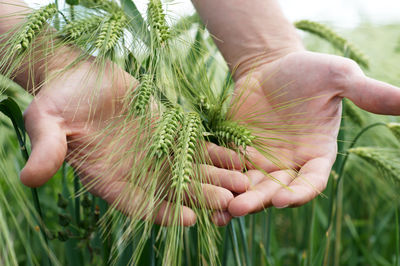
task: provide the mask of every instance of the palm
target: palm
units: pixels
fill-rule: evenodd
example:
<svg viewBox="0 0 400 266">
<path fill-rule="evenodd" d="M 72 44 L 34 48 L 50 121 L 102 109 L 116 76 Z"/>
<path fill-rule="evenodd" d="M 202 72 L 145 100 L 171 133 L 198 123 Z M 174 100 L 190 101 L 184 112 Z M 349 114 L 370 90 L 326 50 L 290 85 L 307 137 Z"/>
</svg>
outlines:
<svg viewBox="0 0 400 266">
<path fill-rule="evenodd" d="M 126 178 L 131 165 L 129 159 L 124 160 L 125 154 L 134 144 L 130 134 L 136 131 L 137 123 L 121 126 L 109 127 L 114 121 L 117 126 L 121 117 L 124 97 L 128 89 L 137 85 L 137 81 L 116 66 L 110 63 L 103 70 L 88 60 L 78 66 L 48 81 L 35 98 L 25 113 L 26 128 L 32 142 L 32 153 L 27 164 L 21 173 L 21 179 L 24 184 L 35 187 L 43 185 L 59 169 L 65 158 L 78 171 L 82 181 L 94 194 L 103 198 L 112 204 L 127 186 Z M 206 195 L 212 195 L 213 199 L 210 203 L 210 209 L 226 209 L 229 201 L 233 196 L 229 190 L 243 192 L 247 186 L 247 180 L 244 175 L 235 182 L 226 183 L 227 189 L 209 184 L 203 184 L 203 190 Z M 135 188 L 135 199 L 129 202 L 121 201 L 117 207 L 123 210 L 135 210 L 135 207 L 145 203 L 146 197 L 144 191 L 140 188 Z M 230 175 L 230 171 L 204 165 L 210 171 L 210 182 L 217 185 Z M 183 225 L 190 225 L 194 223 L 196 218 L 193 211 L 189 207 L 181 206 Z M 169 204 L 163 200 L 159 213 L 155 217 L 155 223 L 164 223 L 164 213 L 170 211 L 165 207 Z M 141 157 L 138 153 L 133 158 Z M 114 154 L 122 156 L 110 156 Z M 123 128 L 124 134 L 120 133 Z M 112 128 L 106 131 L 107 127 Z"/>
<path fill-rule="evenodd" d="M 242 99 L 244 100 L 235 116 L 247 121 L 257 135 L 262 136 L 263 145 L 269 149 L 268 154 L 263 156 L 253 148 L 249 148 L 250 159 L 270 174 L 265 176 L 261 171 L 249 170 L 247 174 L 252 181 L 253 186 L 249 191 L 238 196 L 230 203 L 229 210 L 232 215 L 239 216 L 273 205 L 277 207 L 296 206 L 306 203 L 320 193 L 326 186 L 330 170 L 336 156 L 336 140 L 340 124 L 341 112 L 341 97 L 348 97 L 361 107 L 367 110 L 378 113 L 396 113 L 398 108 L 392 108 L 396 104 L 390 96 L 399 96 L 399 91 L 395 87 L 365 77 L 359 67 L 352 61 L 344 58 L 307 52 L 296 52 L 288 55 L 271 63 L 265 64 L 238 79 L 236 95 L 243 91 Z M 283 188 L 282 184 L 286 185 L 291 189 Z M 379 99 L 391 102 L 380 102 Z"/>
</svg>

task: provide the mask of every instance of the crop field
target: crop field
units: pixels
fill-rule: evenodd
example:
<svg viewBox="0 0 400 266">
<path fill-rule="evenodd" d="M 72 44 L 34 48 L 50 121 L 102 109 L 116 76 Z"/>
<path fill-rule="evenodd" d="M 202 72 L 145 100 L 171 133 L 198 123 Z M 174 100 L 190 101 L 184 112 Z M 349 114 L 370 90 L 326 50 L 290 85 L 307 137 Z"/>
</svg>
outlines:
<svg viewBox="0 0 400 266">
<path fill-rule="evenodd" d="M 208 171 L 202 166 L 216 163 L 208 157 L 206 143 L 210 142 L 236 154 L 240 160 L 267 175 L 247 154 L 246 149 L 253 148 L 280 169 L 286 169 L 285 154 L 277 154 L 267 144 L 274 141 L 289 142 L 299 148 L 302 144 L 285 138 L 297 134 L 294 127 L 264 120 L 271 113 L 254 113 L 238 118 L 233 114 L 241 108 L 241 100 L 251 95 L 251 86 L 241 94 L 235 87 L 234 77 L 197 14 L 180 18 L 172 17 L 163 1 L 150 0 L 146 14 L 140 14 L 133 0 L 110 1 L 82 0 L 63 5 L 52 4 L 24 12 L 25 21 L 0 38 L 0 265 L 245 265 L 249 266 L 268 265 L 400 265 L 400 121 L 398 117 L 372 114 L 360 109 L 347 98 L 342 101 L 343 109 L 338 137 L 338 154 L 325 190 L 304 206 L 289 208 L 269 208 L 240 217 L 235 217 L 225 226 L 215 226 L 209 205 L 219 208 L 219 203 L 203 193 L 202 183 L 210 183 Z M 79 76 L 85 76 L 81 86 L 92 90 L 69 94 L 66 106 L 77 104 L 73 110 L 87 110 L 87 116 L 82 118 L 71 110 L 73 121 L 84 122 L 89 136 L 68 136 L 68 156 L 56 173 L 42 186 L 31 188 L 21 183 L 20 174 L 33 150 L 27 129 L 36 128 L 33 124 L 25 128 L 23 113 L 35 97 L 52 84 L 68 87 Z M 342 29 L 310 21 L 295 22 L 307 50 L 347 57 L 356 61 L 368 76 L 400 87 L 400 24 L 378 25 L 363 23 L 353 29 Z M 68 63 L 61 69 L 51 71 L 51 61 L 45 64 L 47 79 L 36 84 L 34 76 L 28 81 L 29 93 L 13 80 L 22 66 L 31 71 L 39 60 L 37 52 L 47 56 L 64 47 L 73 47 L 82 51 L 76 59 L 61 58 Z M 106 95 L 105 84 L 119 75 L 122 68 L 130 88 L 120 96 L 118 88 Z M 303 128 L 303 138 L 319 137 L 306 134 L 315 124 L 302 113 L 294 117 Z M 314 99 L 296 99 L 273 111 L 284 112 L 294 106 L 311 104 Z M 189 208 L 197 218 L 196 224 L 182 219 L 181 208 Z M 45 143 L 47 153 L 40 158 L 50 159 L 58 143 L 50 140 Z M 121 105 L 114 116 L 99 110 L 105 106 L 113 106 L 117 102 Z M 82 72 L 87 61 L 92 62 L 89 73 Z M 49 127 L 49 138 L 56 134 L 58 129 Z M 171 216 L 156 214 L 165 208 Z M 284 88 L 276 88 L 276 95 L 284 94 Z M 124 177 L 114 181 L 123 172 Z"/>
</svg>

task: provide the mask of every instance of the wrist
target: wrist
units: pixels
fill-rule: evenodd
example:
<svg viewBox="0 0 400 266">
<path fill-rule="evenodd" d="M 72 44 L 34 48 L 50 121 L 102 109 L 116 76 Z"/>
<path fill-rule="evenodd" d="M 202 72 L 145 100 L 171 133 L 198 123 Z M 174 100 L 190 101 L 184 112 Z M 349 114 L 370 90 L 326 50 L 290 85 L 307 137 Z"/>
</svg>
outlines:
<svg viewBox="0 0 400 266">
<path fill-rule="evenodd" d="M 260 66 L 264 66 L 295 52 L 306 51 L 300 40 L 296 40 L 294 35 L 292 40 L 288 39 L 279 44 L 275 47 L 268 47 L 264 49 L 259 49 L 257 50 L 251 49 L 246 53 L 239 57 L 235 65 L 231 67 L 233 78 L 235 80 L 245 76 L 253 71 L 257 70 Z"/>
</svg>

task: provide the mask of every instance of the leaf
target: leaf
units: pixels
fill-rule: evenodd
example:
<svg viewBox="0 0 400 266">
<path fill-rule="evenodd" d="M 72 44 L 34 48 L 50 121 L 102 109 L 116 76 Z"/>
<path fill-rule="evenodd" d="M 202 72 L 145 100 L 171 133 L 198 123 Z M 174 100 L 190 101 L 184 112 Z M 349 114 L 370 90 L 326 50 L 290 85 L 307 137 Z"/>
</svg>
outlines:
<svg viewBox="0 0 400 266">
<path fill-rule="evenodd" d="M 12 98 L 8 97 L 7 97 L 0 100 L 0 111 L 10 119 L 13 125 L 20 145 L 21 151 L 26 151 L 24 152 L 23 153 L 26 160 L 27 158 L 27 154 L 25 145 L 26 139 L 26 133 L 22 113 L 18 105 Z"/>
<path fill-rule="evenodd" d="M 147 24 L 140 13 L 135 4 L 132 0 L 121 0 L 121 5 L 125 13 L 129 20 L 129 23 L 135 32 L 147 46 L 150 46 L 150 34 L 148 30 L 147 29 Z"/>
</svg>

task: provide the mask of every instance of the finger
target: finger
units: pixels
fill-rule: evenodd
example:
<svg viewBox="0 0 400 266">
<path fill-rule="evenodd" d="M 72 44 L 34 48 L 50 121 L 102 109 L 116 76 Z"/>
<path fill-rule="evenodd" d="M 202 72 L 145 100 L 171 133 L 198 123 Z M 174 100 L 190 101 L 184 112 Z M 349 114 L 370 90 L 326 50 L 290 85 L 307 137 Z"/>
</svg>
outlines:
<svg viewBox="0 0 400 266">
<path fill-rule="evenodd" d="M 216 166 L 220 168 L 239 170 L 243 169 L 244 163 L 244 162 L 236 152 L 227 148 L 219 146 L 213 143 L 208 142 L 206 145 L 207 151 L 211 160 L 212 163 Z"/>
<path fill-rule="evenodd" d="M 204 175 L 204 182 L 217 186 L 219 186 L 229 190 L 237 193 L 241 193 L 247 190 L 250 184 L 250 182 L 247 176 L 239 171 L 230 170 L 224 169 L 209 165 L 199 165 L 200 170 Z"/>
<path fill-rule="evenodd" d="M 191 206 L 205 207 L 205 208 L 213 210 L 226 210 L 228 207 L 230 201 L 234 198 L 232 193 L 227 189 L 209 184 L 201 184 L 202 195 L 200 196 L 196 195 L 195 191 L 196 191 L 195 185 L 189 185 L 189 192 L 185 195 L 186 201 L 185 199 L 185 204 Z M 205 206 L 200 206 L 201 201 L 205 200 Z"/>
<path fill-rule="evenodd" d="M 32 147 L 32 152 L 25 166 L 22 170 L 20 176 L 22 183 L 31 187 L 37 187 L 42 185 L 48 181 L 58 170 L 61 166 L 66 155 L 67 147 L 66 134 L 61 128 L 56 118 L 43 113 L 33 102 L 25 114 L 25 123 L 26 129 L 31 141 Z"/>
<path fill-rule="evenodd" d="M 164 226 L 169 226 L 177 223 L 184 226 L 193 226 L 196 222 L 196 215 L 190 208 L 163 200 L 159 203 L 154 204 L 150 204 L 152 201 L 147 193 L 142 189 L 137 187 L 133 187 L 126 182 L 114 182 L 106 186 L 102 185 L 102 190 L 93 191 L 98 195 L 122 212 L 134 219 L 141 219 L 145 220 L 152 219 L 157 224 Z M 178 212 L 175 212 L 176 208 L 179 208 Z M 156 205 L 156 209 L 152 208 Z M 178 213 L 178 217 L 174 216 Z"/>
<path fill-rule="evenodd" d="M 288 187 L 290 189 L 282 188 L 276 192 L 272 199 L 272 203 L 275 207 L 280 208 L 291 206 L 299 206 L 304 204 L 308 202 L 314 198 L 321 193 L 326 187 L 333 161 L 332 159 L 325 157 L 320 157 L 313 159 L 306 163 L 299 172 L 298 177 L 291 182 Z"/>
<path fill-rule="evenodd" d="M 218 212 L 214 212 L 211 218 L 214 224 L 218 226 L 224 226 L 228 224 L 232 218 L 228 211 L 216 211 Z"/>
<path fill-rule="evenodd" d="M 292 170 L 282 170 L 271 173 L 270 176 L 265 176 L 261 171 L 253 170 L 246 172 L 250 179 L 254 180 L 255 185 L 248 191 L 235 197 L 230 203 L 228 209 L 230 214 L 235 217 L 243 216 L 249 213 L 256 212 L 268 207 L 271 205 L 271 200 L 276 192 L 282 189 L 284 185 L 289 184 L 294 178 L 295 172 Z"/>
<path fill-rule="evenodd" d="M 363 76 L 357 78 L 357 82 L 352 83 L 352 86 L 345 90 L 342 96 L 349 98 L 352 101 L 358 106 L 364 110 L 378 114 L 396 115 L 400 115 L 400 88 L 391 85 L 384 82 L 379 81 Z"/>
</svg>

